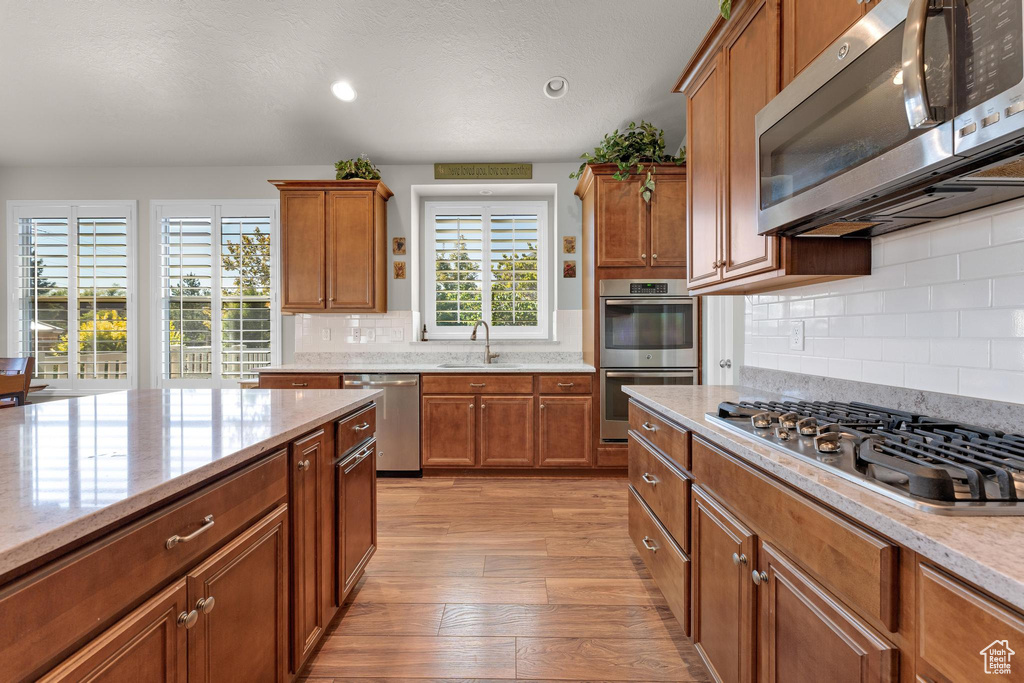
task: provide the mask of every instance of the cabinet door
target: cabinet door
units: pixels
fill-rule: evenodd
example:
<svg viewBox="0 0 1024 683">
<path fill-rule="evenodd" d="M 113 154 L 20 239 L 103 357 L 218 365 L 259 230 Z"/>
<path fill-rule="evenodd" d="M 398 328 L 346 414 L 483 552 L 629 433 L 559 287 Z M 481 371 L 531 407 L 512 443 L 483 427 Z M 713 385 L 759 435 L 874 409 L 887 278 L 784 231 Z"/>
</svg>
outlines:
<svg viewBox="0 0 1024 683">
<path fill-rule="evenodd" d="M 720 280 L 719 252 L 719 238 L 722 223 L 721 208 L 722 144 L 722 100 L 718 64 L 712 61 L 687 96 L 687 164 L 688 212 L 687 233 L 688 255 L 688 283 L 691 288 Z"/>
<path fill-rule="evenodd" d="M 354 586 L 376 549 L 376 442 L 372 442 L 352 458 L 338 465 L 338 501 L 340 538 L 339 543 L 339 594 L 343 599 Z"/>
<path fill-rule="evenodd" d="M 830 0 L 826 3 L 819 0 L 779 0 L 781 4 L 782 36 L 782 72 L 783 87 L 789 83 L 829 46 L 859 20 L 870 7 L 855 0 Z"/>
<path fill-rule="evenodd" d="M 783 683 L 791 681 L 828 681 L 836 683 L 891 683 L 898 680 L 898 650 L 845 607 L 825 592 L 814 581 L 767 544 L 762 543 L 759 553 L 758 568 L 764 574 L 758 587 L 759 631 L 758 652 L 760 680 L 764 683 Z"/>
<path fill-rule="evenodd" d="M 325 590 L 333 591 L 333 581 L 324 575 L 324 558 L 329 555 L 329 548 L 325 547 L 325 540 L 329 540 L 322 527 L 333 523 L 333 511 L 329 509 L 328 492 L 324 486 L 324 468 L 330 469 L 332 464 L 325 442 L 327 437 L 323 429 L 292 443 L 290 447 L 291 587 L 291 671 L 297 672 L 318 641 L 327 625 Z"/>
<path fill-rule="evenodd" d="M 725 217 L 723 239 L 724 278 L 729 279 L 778 268 L 778 246 L 775 238 L 759 236 L 757 226 L 757 199 L 755 116 L 778 92 L 778 29 L 770 3 L 775 0 L 762 0 L 739 17 L 723 49 L 727 79 L 726 106 L 726 137 L 727 161 Z"/>
<path fill-rule="evenodd" d="M 755 619 L 754 586 L 751 573 L 756 559 L 756 536 L 698 487 L 694 487 L 691 532 L 693 591 L 692 599 L 693 621 L 692 630 L 694 644 L 708 666 L 722 683 L 745 683 L 754 680 L 754 633 Z"/>
<path fill-rule="evenodd" d="M 327 193 L 328 267 L 328 309 L 349 310 L 374 310 L 375 260 L 373 201 L 374 192 L 370 191 L 332 191 Z"/>
<path fill-rule="evenodd" d="M 449 396 L 424 396 L 422 400 L 421 421 L 421 450 L 423 467 L 473 467 L 476 463 L 476 398 L 471 395 L 451 395 Z"/>
<path fill-rule="evenodd" d="M 633 176 L 624 181 L 603 175 L 597 177 L 597 267 L 647 266 L 647 206 L 640 194 L 641 177 Z"/>
<path fill-rule="evenodd" d="M 287 543 L 288 511 L 286 505 L 282 505 L 190 572 L 187 577 L 189 604 L 199 613 L 195 626 L 188 631 L 189 683 L 216 683 L 222 681 L 285 681 L 287 676 L 287 650 L 286 635 L 288 630 L 287 589 Z"/>
<path fill-rule="evenodd" d="M 651 266 L 686 267 L 686 207 L 687 181 L 685 175 L 655 174 L 655 188 L 650 205 L 650 262 Z"/>
<path fill-rule="evenodd" d="M 539 402 L 539 465 L 551 467 L 583 467 L 593 464 L 592 403 L 592 396 L 541 396 Z"/>
<path fill-rule="evenodd" d="M 480 465 L 486 467 L 525 466 L 532 465 L 534 460 L 534 396 L 480 396 L 479 422 L 480 426 Z"/>
<path fill-rule="evenodd" d="M 283 309 L 321 309 L 325 308 L 326 286 L 326 264 L 324 206 L 324 192 L 289 190 L 281 192 L 282 280 Z"/>
<path fill-rule="evenodd" d="M 189 611 L 185 579 L 182 579 L 136 609 L 40 680 L 46 683 L 69 683 L 86 680 L 102 683 L 134 683 L 141 681 L 160 683 L 184 683 L 187 679 L 187 635 L 185 619 Z M 183 623 L 178 623 L 180 615 Z"/>
</svg>

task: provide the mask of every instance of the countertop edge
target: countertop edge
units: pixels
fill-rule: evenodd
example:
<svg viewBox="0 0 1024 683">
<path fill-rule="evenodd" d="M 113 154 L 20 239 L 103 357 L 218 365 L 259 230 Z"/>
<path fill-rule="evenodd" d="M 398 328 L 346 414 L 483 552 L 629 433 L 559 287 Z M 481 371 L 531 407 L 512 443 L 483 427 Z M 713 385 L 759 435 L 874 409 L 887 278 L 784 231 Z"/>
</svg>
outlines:
<svg viewBox="0 0 1024 683">
<path fill-rule="evenodd" d="M 624 387 L 623 391 L 636 401 L 706 439 L 862 524 L 914 551 L 923 557 L 959 575 L 1019 609 L 1024 609 L 1024 583 L 995 569 L 960 551 L 949 547 L 939 540 L 923 534 L 893 517 L 842 494 L 842 487 L 854 485 L 821 469 L 819 477 L 834 482 L 834 487 L 807 478 L 795 469 L 766 458 L 750 448 L 754 442 L 739 435 L 713 426 L 702 418 L 697 419 L 680 413 L 651 398 L 644 396 L 631 387 Z M 807 465 L 780 450 L 772 449 L 783 459 L 792 459 L 795 465 Z M 900 505 L 886 500 L 878 495 L 879 505 Z M 759 392 L 754 388 L 732 387 L 739 391 Z"/>
<path fill-rule="evenodd" d="M 383 394 L 382 390 L 366 389 L 365 395 L 313 418 L 308 418 L 299 424 L 265 439 L 148 489 L 134 492 L 128 497 L 110 504 L 94 512 L 48 530 L 39 535 L 8 548 L 0 554 L 0 577 L 6 576 L 47 556 L 60 556 L 62 549 L 71 547 L 84 537 L 114 529 L 125 519 L 145 510 L 157 508 L 170 502 L 183 492 L 214 480 L 227 471 L 256 461 L 259 457 L 269 455 L 272 450 L 315 428 L 338 418 L 370 403 Z"/>
<path fill-rule="evenodd" d="M 545 364 L 532 364 L 524 363 L 514 368 L 503 367 L 491 368 L 486 367 L 466 368 L 442 368 L 435 364 L 388 365 L 363 364 L 313 365 L 305 366 L 285 365 L 265 367 L 258 370 L 259 374 L 346 373 L 419 374 L 539 374 L 550 373 L 593 374 L 597 372 L 596 367 L 585 364 L 563 364 L 559 363 Z"/>
</svg>

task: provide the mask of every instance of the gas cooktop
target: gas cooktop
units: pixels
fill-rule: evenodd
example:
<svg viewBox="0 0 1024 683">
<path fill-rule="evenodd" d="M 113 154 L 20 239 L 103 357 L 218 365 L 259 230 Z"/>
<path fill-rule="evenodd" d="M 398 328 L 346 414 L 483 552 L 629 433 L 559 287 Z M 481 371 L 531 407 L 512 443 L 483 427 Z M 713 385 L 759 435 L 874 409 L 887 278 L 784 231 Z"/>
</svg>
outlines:
<svg viewBox="0 0 1024 683">
<path fill-rule="evenodd" d="M 1024 515 L 1024 436 L 861 403 L 786 400 L 782 401 L 745 401 L 721 403 L 717 413 L 708 413 L 709 420 L 774 447 L 902 503 L 931 513 L 965 515 Z"/>
</svg>

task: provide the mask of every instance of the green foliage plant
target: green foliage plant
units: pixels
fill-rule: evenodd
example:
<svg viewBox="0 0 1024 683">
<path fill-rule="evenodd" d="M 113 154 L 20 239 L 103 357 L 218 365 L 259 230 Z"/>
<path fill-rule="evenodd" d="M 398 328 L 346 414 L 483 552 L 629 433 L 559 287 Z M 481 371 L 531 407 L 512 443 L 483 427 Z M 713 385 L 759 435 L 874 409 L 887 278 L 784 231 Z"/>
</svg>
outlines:
<svg viewBox="0 0 1024 683">
<path fill-rule="evenodd" d="M 357 179 L 378 180 L 382 178 L 378 168 L 373 165 L 365 153 L 356 158 L 336 162 L 336 180 Z"/>
<path fill-rule="evenodd" d="M 645 121 L 639 123 L 632 122 L 621 133 L 617 129 L 611 134 L 606 134 L 600 145 L 594 148 L 593 153 L 583 153 L 580 158 L 584 160 L 577 172 L 570 174 L 570 178 L 579 178 L 588 164 L 615 163 L 618 168 L 613 177 L 618 180 L 626 180 L 632 174 L 640 175 L 646 173 L 644 181 L 640 187 L 641 194 L 645 202 L 649 202 L 655 187 L 654 177 L 657 169 L 657 164 L 670 163 L 680 165 L 685 162 L 685 149 L 680 149 L 679 154 L 674 156 L 665 153 L 664 131 Z"/>
</svg>

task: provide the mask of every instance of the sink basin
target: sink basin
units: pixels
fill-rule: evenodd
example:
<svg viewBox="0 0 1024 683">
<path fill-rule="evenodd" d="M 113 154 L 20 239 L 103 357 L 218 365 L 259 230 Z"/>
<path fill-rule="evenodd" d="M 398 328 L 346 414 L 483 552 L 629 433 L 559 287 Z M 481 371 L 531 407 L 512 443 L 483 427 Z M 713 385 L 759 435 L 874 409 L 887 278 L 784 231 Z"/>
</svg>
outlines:
<svg viewBox="0 0 1024 683">
<path fill-rule="evenodd" d="M 437 365 L 441 369 L 513 369 L 520 368 L 521 364 L 507 363 L 502 363 L 498 362 L 489 364 L 479 363 L 449 363 Z"/>
</svg>

